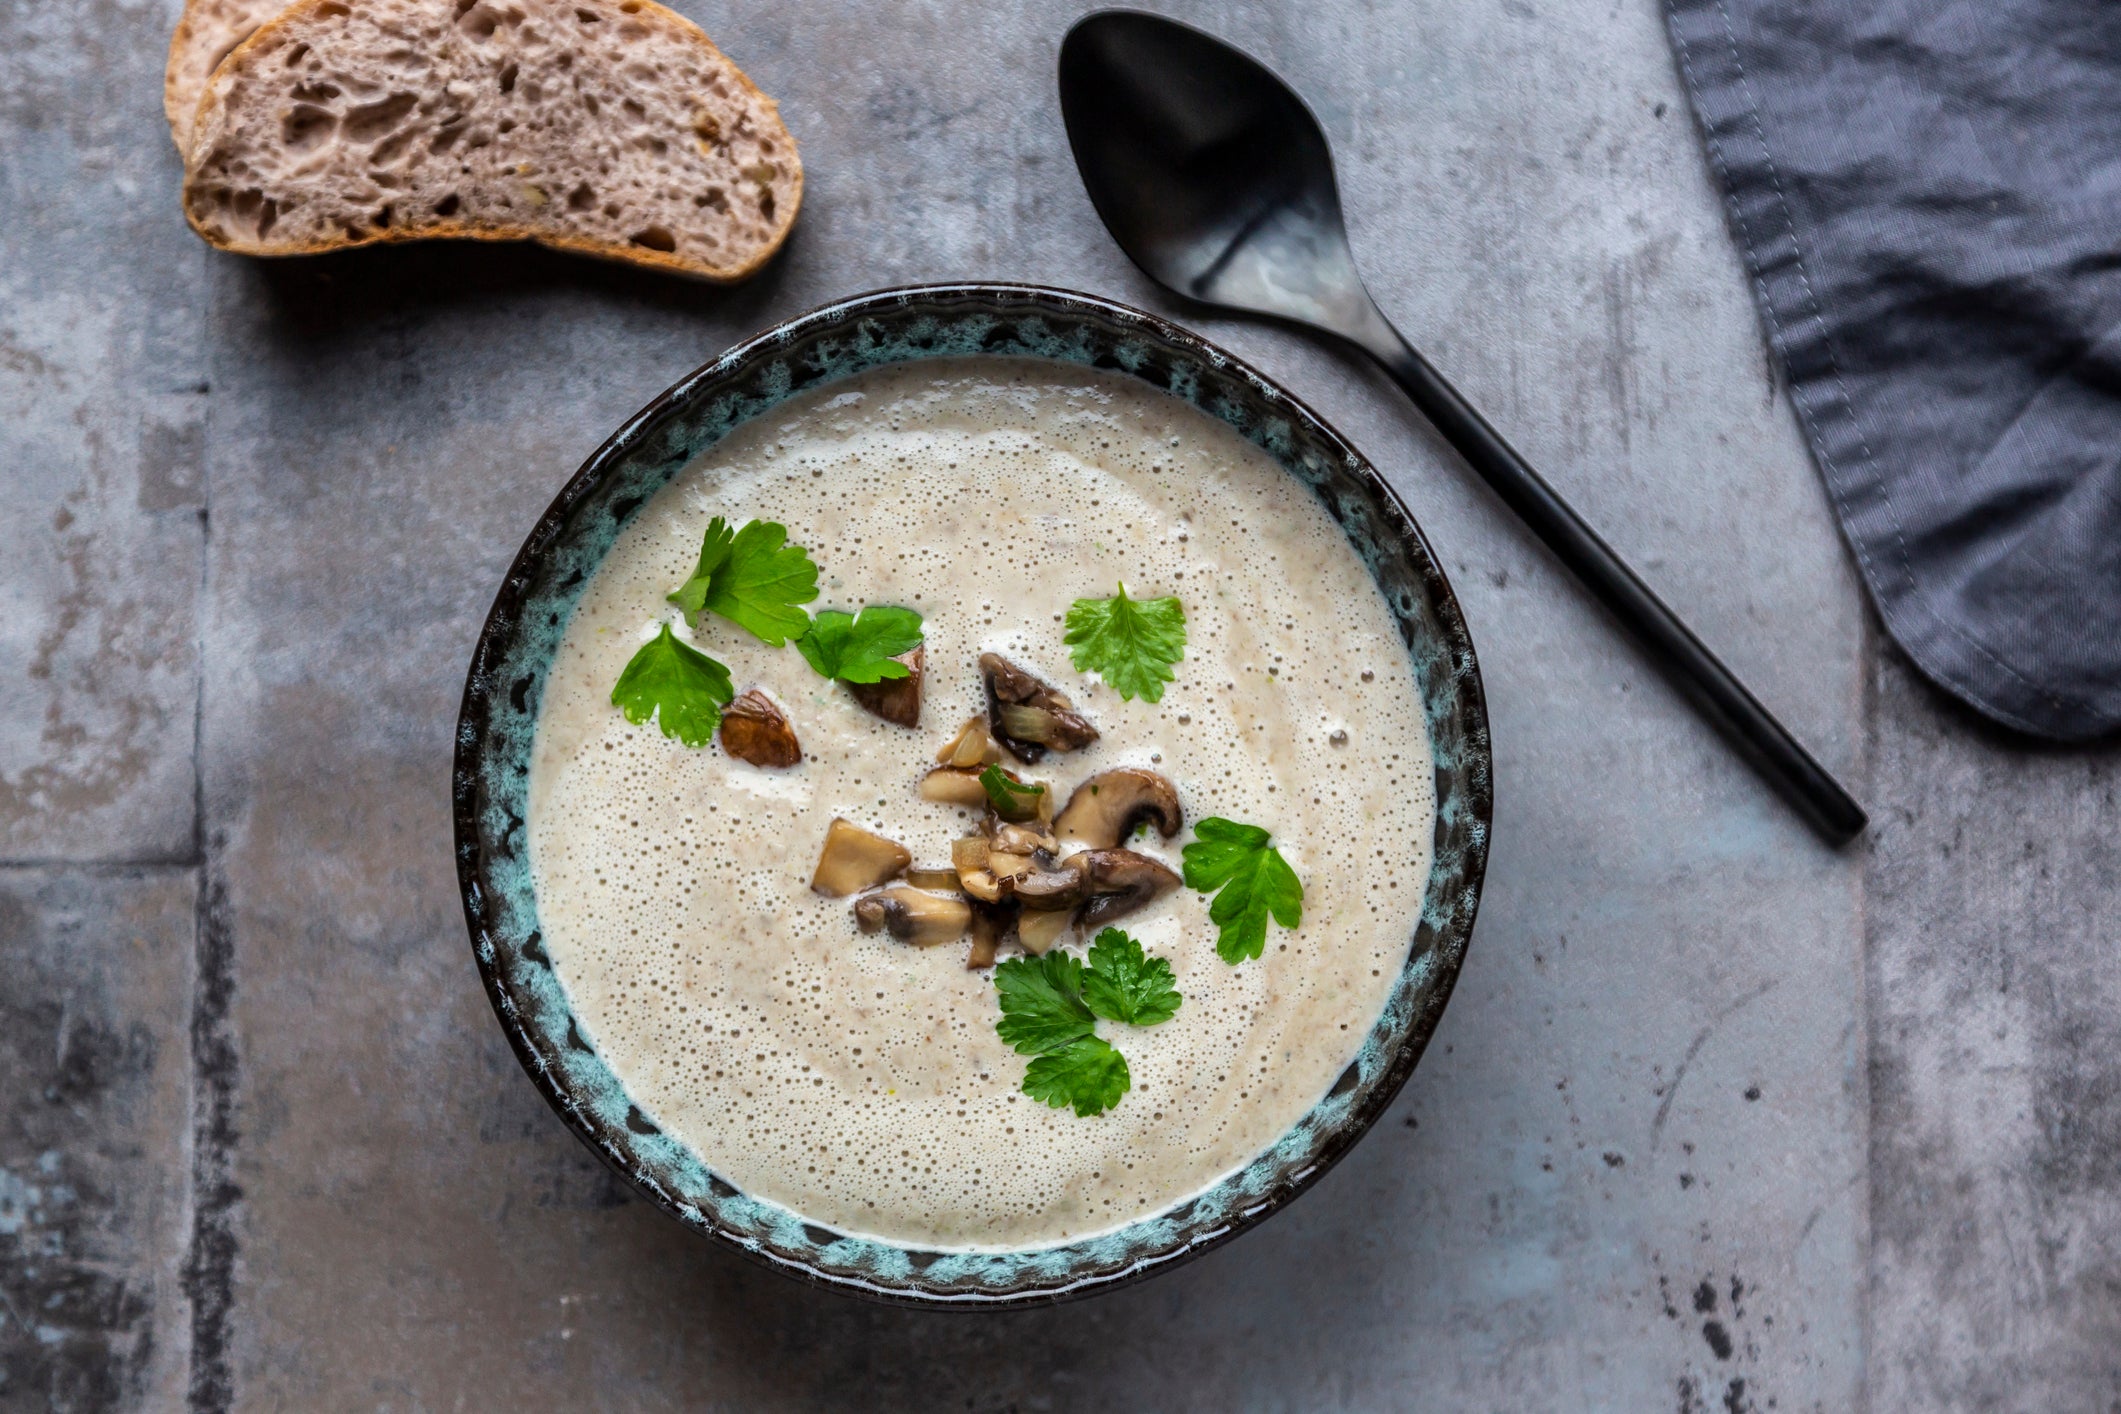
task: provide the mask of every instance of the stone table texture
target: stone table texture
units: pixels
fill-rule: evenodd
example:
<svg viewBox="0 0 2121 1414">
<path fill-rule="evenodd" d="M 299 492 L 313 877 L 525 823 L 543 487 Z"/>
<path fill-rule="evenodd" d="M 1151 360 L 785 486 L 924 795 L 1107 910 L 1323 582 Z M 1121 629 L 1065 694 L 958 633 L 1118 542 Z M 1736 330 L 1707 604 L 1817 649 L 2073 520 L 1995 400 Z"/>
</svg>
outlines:
<svg viewBox="0 0 2121 1414">
<path fill-rule="evenodd" d="M 210 253 L 183 228 L 159 92 L 172 0 L 15 0 L 0 9 L 0 451 L 16 501 L 0 537 L 0 1409 L 491 1410 L 2113 1410 L 2121 1406 L 2121 804 L 2114 753 L 2034 751 L 1951 709 L 1880 642 L 1761 342 L 1652 0 L 1272 0 L 1164 5 L 1265 57 L 1310 97 L 1336 144 L 1356 244 L 1383 304 L 1873 807 L 1870 837 L 1836 856 L 1798 827 L 1369 370 L 1275 329 L 1191 319 L 1302 394 L 1371 454 L 1413 505 L 1465 598 L 1494 710 L 1498 796 L 1490 885 L 1463 981 L 1424 1064 L 1380 1127 L 1303 1201 L 1245 1239 L 1135 1289 L 1052 1310 L 988 1316 L 884 1309 L 812 1292 L 692 1240 L 615 1180 L 535 1097 L 478 989 L 454 891 L 446 779 L 464 664 L 501 570 L 554 489 L 631 410 L 742 335 L 830 297 L 897 282 L 986 276 L 1073 285 L 1172 313 L 1104 237 L 1073 173 L 1052 95 L 1056 43 L 1081 4 L 681 2 L 780 103 L 808 164 L 806 212 L 786 253 L 750 285 L 719 291 L 525 249 L 428 246 L 267 265 Z"/>
</svg>

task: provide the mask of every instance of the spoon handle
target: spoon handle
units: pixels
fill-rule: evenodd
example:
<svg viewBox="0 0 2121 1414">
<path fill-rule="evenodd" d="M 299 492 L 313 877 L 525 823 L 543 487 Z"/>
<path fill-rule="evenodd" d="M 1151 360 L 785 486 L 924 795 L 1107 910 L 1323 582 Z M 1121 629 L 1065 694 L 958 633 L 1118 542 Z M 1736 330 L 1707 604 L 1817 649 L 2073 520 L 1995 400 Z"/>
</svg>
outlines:
<svg viewBox="0 0 2121 1414">
<path fill-rule="evenodd" d="M 1783 794 L 1834 847 L 1844 845 L 1864 830 L 1868 818 L 1860 805 L 1685 624 L 1428 361 L 1393 331 L 1391 339 L 1363 342 L 1439 432 L 1640 643 L 1669 678 L 1748 756 L 1757 771 Z"/>
</svg>

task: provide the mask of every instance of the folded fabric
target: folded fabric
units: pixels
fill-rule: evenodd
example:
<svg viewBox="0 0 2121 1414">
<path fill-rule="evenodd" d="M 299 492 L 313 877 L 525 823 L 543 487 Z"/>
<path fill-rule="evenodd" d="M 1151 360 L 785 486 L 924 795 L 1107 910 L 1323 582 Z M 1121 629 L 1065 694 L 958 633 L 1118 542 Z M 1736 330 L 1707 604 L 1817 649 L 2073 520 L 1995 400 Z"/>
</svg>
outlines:
<svg viewBox="0 0 2121 1414">
<path fill-rule="evenodd" d="M 2097 737 L 2121 726 L 2121 4 L 2092 0 L 1666 0 L 1668 28 L 1773 344 L 1844 533 L 1887 629 L 1925 674 L 1987 715 L 2025 732 L 2068 741 Z"/>
</svg>

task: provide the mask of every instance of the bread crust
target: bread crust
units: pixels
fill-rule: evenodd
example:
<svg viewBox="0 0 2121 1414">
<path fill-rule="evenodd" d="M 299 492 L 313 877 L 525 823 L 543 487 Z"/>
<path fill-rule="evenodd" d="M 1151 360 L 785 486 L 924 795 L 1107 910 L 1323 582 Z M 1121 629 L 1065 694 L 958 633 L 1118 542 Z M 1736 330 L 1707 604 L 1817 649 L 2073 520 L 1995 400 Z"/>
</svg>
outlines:
<svg viewBox="0 0 2121 1414">
<path fill-rule="evenodd" d="M 285 0 L 188 0 L 173 33 L 165 68 L 164 111 L 180 156 L 188 156 L 195 116 L 211 74 L 222 60 L 282 8 Z M 217 30 L 221 39 L 235 42 L 210 46 Z"/>
<path fill-rule="evenodd" d="M 752 276 L 779 252 L 800 213 L 804 180 L 798 145 L 779 117 L 777 103 L 720 51 L 700 26 L 653 0 L 619 0 L 626 15 L 671 25 L 702 48 L 739 87 L 743 107 L 766 123 L 780 169 L 774 177 L 771 235 L 737 262 L 725 264 L 545 225 L 499 219 L 467 210 L 461 218 L 426 218 L 419 225 L 382 227 L 312 239 L 249 238 L 205 217 L 199 198 L 211 175 L 207 168 L 222 137 L 231 97 L 242 84 L 255 80 L 257 66 L 303 28 L 344 15 L 369 0 L 296 0 L 231 51 L 210 77 L 193 116 L 184 193 L 186 220 L 200 237 L 222 251 L 264 258 L 310 255 L 374 245 L 440 239 L 534 243 L 554 249 L 671 273 L 714 284 L 736 283 Z M 394 0 L 407 5 L 443 5 L 463 13 L 474 0 Z"/>
</svg>

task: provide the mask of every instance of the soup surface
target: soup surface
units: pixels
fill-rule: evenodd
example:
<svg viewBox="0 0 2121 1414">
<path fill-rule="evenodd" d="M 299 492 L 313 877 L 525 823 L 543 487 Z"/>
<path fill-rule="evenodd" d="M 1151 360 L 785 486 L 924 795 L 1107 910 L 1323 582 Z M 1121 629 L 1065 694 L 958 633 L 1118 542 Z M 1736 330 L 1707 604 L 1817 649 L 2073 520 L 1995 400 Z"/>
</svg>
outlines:
<svg viewBox="0 0 2121 1414">
<path fill-rule="evenodd" d="M 1343 535 L 1309 491 L 1223 424 L 1133 379 L 1039 361 L 989 358 L 896 364 L 796 397 L 724 439 L 637 513 L 590 581 L 566 631 L 539 710 L 528 821 L 540 926 L 581 1028 L 642 1109 L 732 1184 L 833 1228 L 926 1246 L 1017 1247 L 1073 1240 L 1173 1206 L 1262 1153 L 1328 1091 L 1381 1011 L 1410 945 L 1430 865 L 1434 783 L 1418 689 L 1387 605 Z M 920 948 L 857 930 L 848 899 L 819 897 L 808 886 L 830 821 L 842 816 L 943 864 L 974 818 L 916 793 L 939 748 L 984 707 L 977 658 L 1001 652 L 1066 694 L 1103 734 L 1092 746 L 1014 769 L 1058 793 L 1111 766 L 1145 766 L 1176 783 L 1187 827 L 1168 842 L 1149 830 L 1131 846 L 1176 868 L 1197 820 L 1215 815 L 1266 827 L 1305 889 L 1299 928 L 1269 927 L 1264 956 L 1232 966 L 1218 957 L 1209 896 L 1182 887 L 1119 925 L 1172 965 L 1184 1004 L 1162 1025 L 1097 1027 L 1127 1058 L 1133 1088 L 1107 1113 L 1086 1118 L 1021 1093 L 1027 1060 L 1000 1041 L 993 973 L 966 968 L 967 944 Z M 711 517 L 779 521 L 820 567 L 817 609 L 902 604 L 925 616 L 926 685 L 917 729 L 886 723 L 804 661 L 711 614 L 689 631 L 664 597 L 690 575 Z M 800 766 L 766 770 L 627 721 L 610 697 L 628 658 L 665 623 L 783 706 L 802 745 Z M 1120 580 L 1136 598 L 1177 595 L 1187 618 L 1186 652 L 1160 702 L 1127 699 L 1071 664 L 1062 622 L 1074 599 L 1111 595 Z"/>
</svg>

